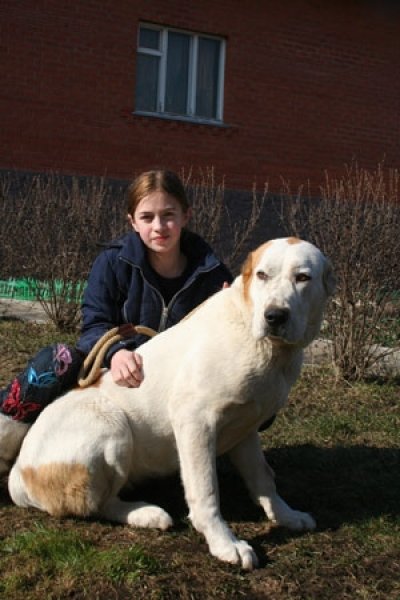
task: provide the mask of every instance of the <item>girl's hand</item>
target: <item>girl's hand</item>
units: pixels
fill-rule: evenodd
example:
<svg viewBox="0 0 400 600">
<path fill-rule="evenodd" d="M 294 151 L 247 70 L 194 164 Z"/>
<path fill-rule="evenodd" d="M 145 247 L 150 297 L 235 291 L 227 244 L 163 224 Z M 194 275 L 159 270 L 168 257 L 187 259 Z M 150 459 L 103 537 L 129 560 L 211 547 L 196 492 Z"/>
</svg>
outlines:
<svg viewBox="0 0 400 600">
<path fill-rule="evenodd" d="M 121 349 L 112 356 L 110 367 L 112 376 L 115 383 L 122 386 L 135 388 L 139 387 L 144 378 L 142 366 L 142 357 L 137 353 L 125 349 Z"/>
</svg>

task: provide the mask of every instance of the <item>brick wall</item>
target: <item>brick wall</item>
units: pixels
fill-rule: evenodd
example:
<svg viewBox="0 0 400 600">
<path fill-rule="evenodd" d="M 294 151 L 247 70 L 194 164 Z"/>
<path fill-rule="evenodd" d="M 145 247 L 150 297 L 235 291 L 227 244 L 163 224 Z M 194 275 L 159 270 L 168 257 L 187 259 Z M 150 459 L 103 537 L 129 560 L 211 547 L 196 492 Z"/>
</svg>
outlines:
<svg viewBox="0 0 400 600">
<path fill-rule="evenodd" d="M 128 180 L 141 170 L 157 166 L 175 169 L 212 166 L 230 189 L 250 189 L 256 179 L 260 188 L 268 177 L 271 191 L 277 191 L 281 174 L 293 182 L 320 181 L 324 169 L 335 171 L 356 157 L 360 165 L 372 169 L 385 157 L 386 166 L 398 167 L 400 130 L 400 13 L 394 0 L 226 0 L 189 3 L 185 0 L 70 0 L 22 0 L 5 4 L 0 25 L 0 49 L 2 80 L 0 96 L 0 168 L 101 175 Z M 227 37 L 224 127 L 206 125 L 132 115 L 134 107 L 136 36 L 139 19 Z"/>
</svg>

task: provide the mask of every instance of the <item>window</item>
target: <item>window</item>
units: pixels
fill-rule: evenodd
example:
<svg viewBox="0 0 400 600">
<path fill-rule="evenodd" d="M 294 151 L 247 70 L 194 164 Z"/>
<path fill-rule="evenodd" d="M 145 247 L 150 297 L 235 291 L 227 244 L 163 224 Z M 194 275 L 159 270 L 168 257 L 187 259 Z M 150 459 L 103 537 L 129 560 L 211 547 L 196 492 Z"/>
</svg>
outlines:
<svg viewBox="0 0 400 600">
<path fill-rule="evenodd" d="M 170 29 L 163 29 L 149 25 L 139 25 L 136 82 L 136 112 L 154 113 L 160 115 L 186 117 L 192 119 L 215 121 L 222 121 L 224 64 L 225 54 L 225 42 L 219 38 Z"/>
</svg>

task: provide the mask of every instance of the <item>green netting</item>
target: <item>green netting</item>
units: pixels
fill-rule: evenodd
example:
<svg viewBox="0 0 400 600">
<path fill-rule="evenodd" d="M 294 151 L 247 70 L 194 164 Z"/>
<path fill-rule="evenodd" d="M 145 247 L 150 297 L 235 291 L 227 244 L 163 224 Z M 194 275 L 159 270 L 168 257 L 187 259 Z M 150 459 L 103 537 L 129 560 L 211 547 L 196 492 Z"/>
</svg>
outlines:
<svg viewBox="0 0 400 600">
<path fill-rule="evenodd" d="M 19 279 L 11 278 L 7 280 L 0 280 L 0 297 L 12 299 L 31 301 L 35 301 L 39 299 L 50 299 L 54 294 L 67 295 L 67 300 L 78 300 L 81 296 L 86 286 L 86 282 L 82 282 L 77 285 L 56 280 L 50 286 L 46 283 L 37 281 L 31 278 Z"/>
</svg>

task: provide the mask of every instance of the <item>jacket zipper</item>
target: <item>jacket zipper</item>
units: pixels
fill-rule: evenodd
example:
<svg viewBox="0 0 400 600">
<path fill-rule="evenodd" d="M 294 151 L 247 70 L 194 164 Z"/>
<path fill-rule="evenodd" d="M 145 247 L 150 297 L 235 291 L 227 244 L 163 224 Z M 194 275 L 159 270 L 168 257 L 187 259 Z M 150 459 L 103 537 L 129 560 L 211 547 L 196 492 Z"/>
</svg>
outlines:
<svg viewBox="0 0 400 600">
<path fill-rule="evenodd" d="M 165 330 L 166 325 L 170 309 L 178 296 L 185 290 L 190 287 L 197 277 L 196 275 L 189 283 L 184 285 L 172 298 L 167 306 L 166 305 L 162 295 L 157 288 L 152 285 L 146 278 L 142 270 L 139 266 L 132 263 L 121 257 L 120 259 L 129 264 L 134 268 L 138 268 L 140 272 L 143 279 L 152 290 L 154 290 L 159 297 L 161 301 L 162 305 L 162 309 L 161 318 L 159 323 L 158 332 L 159 333 Z M 219 262 L 213 266 L 206 270 L 202 271 L 202 273 L 208 273 L 217 268 L 221 264 Z M 124 314 L 125 322 L 128 323 L 128 320 L 126 312 L 125 305 L 124 306 Z"/>
<path fill-rule="evenodd" d="M 164 331 L 167 321 L 169 312 L 169 308 L 167 305 L 166 307 L 164 302 L 161 318 L 159 325 L 158 332 Z"/>
<path fill-rule="evenodd" d="M 197 277 L 196 275 L 190 282 L 185 284 L 172 298 L 167 306 L 165 306 L 165 303 L 161 295 L 158 290 L 149 284 L 159 295 L 163 303 L 163 309 L 158 331 L 160 332 L 164 331 L 167 321 L 170 309 L 177 298 L 182 292 L 189 288 L 193 284 Z M 219 261 L 217 264 L 213 266 L 206 270 L 204 270 L 200 273 L 209 273 L 220 265 Z"/>
</svg>

